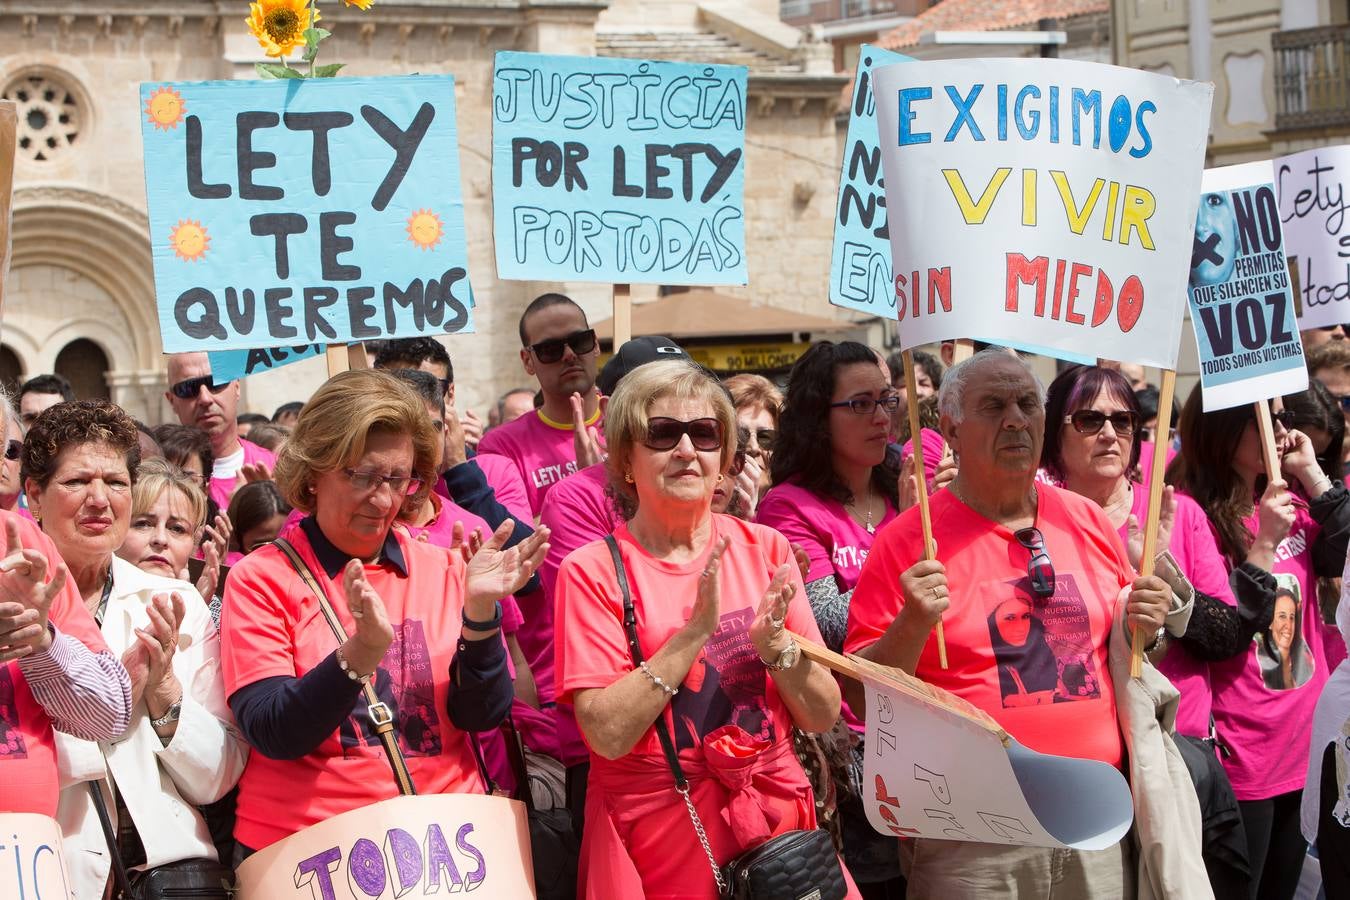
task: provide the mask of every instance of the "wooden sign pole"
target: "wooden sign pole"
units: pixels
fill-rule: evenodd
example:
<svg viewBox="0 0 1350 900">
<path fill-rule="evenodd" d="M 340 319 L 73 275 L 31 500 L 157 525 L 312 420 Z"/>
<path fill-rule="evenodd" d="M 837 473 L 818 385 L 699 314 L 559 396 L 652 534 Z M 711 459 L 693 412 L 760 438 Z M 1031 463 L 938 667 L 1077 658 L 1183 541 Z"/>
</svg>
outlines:
<svg viewBox="0 0 1350 900">
<path fill-rule="evenodd" d="M 3 312 L 4 285 L 8 271 L 12 241 L 11 232 L 12 190 L 17 148 L 17 107 L 14 101 L 0 101 L 0 316 Z"/>
<path fill-rule="evenodd" d="M 1140 560 L 1140 576 L 1152 574 L 1162 507 L 1167 440 L 1163 439 L 1154 441 L 1152 465 L 1149 483 L 1149 503 L 1143 539 L 1143 550 Z M 1164 419 L 1169 422 L 1174 399 L 1176 374 L 1174 370 L 1162 370 L 1158 404 L 1159 416 L 1158 437 L 1165 437 L 1170 430 L 1162 427 Z M 1141 678 L 1144 653 L 1145 636 L 1136 625 L 1132 633 L 1131 677 Z"/>
<path fill-rule="evenodd" d="M 621 346 L 632 338 L 632 315 L 631 284 L 614 284 L 612 307 L 613 337 L 612 352 L 617 352 Z"/>
<path fill-rule="evenodd" d="M 363 342 L 355 342 L 348 344 L 329 344 L 326 348 L 326 355 L 328 374 L 329 378 L 343 371 L 365 369 L 369 367 Z"/>
<path fill-rule="evenodd" d="M 1279 455 L 1274 436 L 1272 418 L 1268 401 L 1257 401 L 1254 405 L 1258 430 L 1261 441 L 1263 454 L 1268 480 L 1272 482 L 1282 480 L 1282 476 Z"/>
<path fill-rule="evenodd" d="M 926 560 L 936 560 L 936 550 L 932 535 L 932 529 L 918 406 L 914 400 L 917 396 L 917 390 L 914 363 L 911 351 L 904 350 L 902 356 L 907 395 L 912 400 L 907 404 L 914 464 L 914 469 Z M 938 619 L 935 627 L 940 666 L 945 670 L 948 666 L 942 619 Z"/>
<path fill-rule="evenodd" d="M 953 352 L 953 365 L 960 363 L 974 355 L 974 344 L 972 339 L 956 339 L 954 343 Z"/>
</svg>

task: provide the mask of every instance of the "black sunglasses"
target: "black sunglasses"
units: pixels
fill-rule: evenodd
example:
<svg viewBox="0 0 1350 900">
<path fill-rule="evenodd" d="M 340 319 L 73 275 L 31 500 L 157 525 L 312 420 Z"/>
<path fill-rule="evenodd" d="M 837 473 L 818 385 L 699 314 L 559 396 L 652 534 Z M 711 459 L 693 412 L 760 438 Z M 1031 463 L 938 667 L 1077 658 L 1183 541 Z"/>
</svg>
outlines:
<svg viewBox="0 0 1350 900">
<path fill-rule="evenodd" d="M 4 459 L 11 461 L 16 461 L 20 459 L 23 445 L 22 441 L 15 439 L 10 439 L 5 446 L 4 453 Z"/>
<path fill-rule="evenodd" d="M 1350 335 L 1350 324 L 1335 324 L 1331 325 L 1318 326 L 1316 330 L 1327 332 L 1333 331 L 1339 328 L 1343 330 L 1348 335 Z"/>
<path fill-rule="evenodd" d="M 201 388 L 205 387 L 213 394 L 219 394 L 234 381 L 214 382 L 210 375 L 186 380 L 175 383 L 169 388 L 173 395 L 181 399 L 190 400 L 197 397 Z"/>
<path fill-rule="evenodd" d="M 574 354 L 580 356 L 591 352 L 596 348 L 597 339 L 594 329 L 587 329 L 569 334 L 565 337 L 546 340 L 528 346 L 527 348 L 536 358 L 541 363 L 549 364 L 556 363 L 564 357 L 564 347 L 570 347 Z"/>
<path fill-rule="evenodd" d="M 1055 575 L 1052 562 L 1045 547 L 1043 535 L 1036 527 L 1029 527 L 1018 530 L 1013 535 L 1020 545 L 1029 551 L 1030 555 L 1027 565 L 1027 574 L 1033 592 L 1037 597 L 1045 599 L 1053 597 L 1055 592 Z"/>
<path fill-rule="evenodd" d="M 1071 424 L 1077 432 L 1087 435 L 1094 435 L 1100 432 L 1106 422 L 1110 422 L 1116 434 L 1122 436 L 1132 435 L 1140 426 L 1140 417 L 1132 411 L 1120 411 L 1109 414 L 1094 410 L 1080 410 L 1064 417 L 1064 422 Z"/>
<path fill-rule="evenodd" d="M 643 443 L 650 449 L 660 451 L 671 450 L 679 444 L 683 436 L 688 435 L 695 450 L 708 451 L 721 449 L 723 443 L 722 424 L 715 418 L 700 418 L 687 422 L 666 417 L 654 417 L 648 420 L 647 437 Z"/>
<path fill-rule="evenodd" d="M 1272 423 L 1277 423 L 1284 427 L 1287 431 L 1294 430 L 1298 423 L 1297 413 L 1288 409 L 1283 409 L 1277 412 L 1271 411 Z M 1255 411 L 1251 404 L 1247 404 L 1248 417 L 1255 420 L 1256 416 Z M 1346 402 L 1347 398 L 1341 402 L 1342 409 L 1350 409 Z"/>
</svg>

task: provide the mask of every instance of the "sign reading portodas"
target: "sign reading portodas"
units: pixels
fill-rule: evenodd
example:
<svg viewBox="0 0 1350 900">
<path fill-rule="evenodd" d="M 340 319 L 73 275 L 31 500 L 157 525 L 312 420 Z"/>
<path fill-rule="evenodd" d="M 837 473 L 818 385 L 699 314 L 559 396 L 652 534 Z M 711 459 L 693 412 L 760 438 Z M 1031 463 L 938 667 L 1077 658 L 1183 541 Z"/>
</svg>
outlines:
<svg viewBox="0 0 1350 900">
<path fill-rule="evenodd" d="M 747 283 L 743 202 L 747 71 L 744 67 L 506 52 L 496 55 L 493 95 L 493 161 L 494 233 L 499 277 L 504 279 L 676 284 L 743 284 Z"/>
<path fill-rule="evenodd" d="M 144 159 L 157 299 L 165 351 L 248 349 L 472 331 L 452 76 L 142 84 L 141 88 Z"/>
<path fill-rule="evenodd" d="M 1090 343 L 1096 356 L 1175 368 L 1213 86 L 1128 69 L 1064 60 L 967 60 L 888 65 L 873 71 L 892 256 L 895 309 L 903 348 L 970 335 L 997 335 L 1002 343 L 1078 353 Z"/>
</svg>

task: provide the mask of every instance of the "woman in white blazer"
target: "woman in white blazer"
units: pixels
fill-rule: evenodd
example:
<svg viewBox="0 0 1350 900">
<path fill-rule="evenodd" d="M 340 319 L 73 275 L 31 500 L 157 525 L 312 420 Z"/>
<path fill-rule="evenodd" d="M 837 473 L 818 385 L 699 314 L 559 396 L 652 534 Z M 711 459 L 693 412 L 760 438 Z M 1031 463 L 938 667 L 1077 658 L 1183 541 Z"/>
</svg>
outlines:
<svg viewBox="0 0 1350 900">
<path fill-rule="evenodd" d="M 136 425 L 124 411 L 104 401 L 81 401 L 50 408 L 34 423 L 24 448 L 23 475 L 33 514 L 61 552 L 111 651 L 120 655 L 132 679 L 134 707 L 130 727 L 119 739 L 98 743 L 61 736 L 58 748 L 61 789 L 57 818 L 63 830 L 73 898 L 99 900 L 110 878 L 111 857 L 88 785 L 97 784 L 114 821 L 128 869 L 150 869 L 187 859 L 217 859 L 207 826 L 196 807 L 219 800 L 236 783 L 246 760 L 246 746 L 235 728 L 222 689 L 218 637 L 205 602 L 188 582 L 145 571 L 113 554 L 127 534 L 133 515 L 159 506 L 168 492 L 171 508 L 186 511 L 198 524 L 206 511 L 204 497 L 193 483 L 156 473 L 133 491 L 139 454 Z"/>
</svg>

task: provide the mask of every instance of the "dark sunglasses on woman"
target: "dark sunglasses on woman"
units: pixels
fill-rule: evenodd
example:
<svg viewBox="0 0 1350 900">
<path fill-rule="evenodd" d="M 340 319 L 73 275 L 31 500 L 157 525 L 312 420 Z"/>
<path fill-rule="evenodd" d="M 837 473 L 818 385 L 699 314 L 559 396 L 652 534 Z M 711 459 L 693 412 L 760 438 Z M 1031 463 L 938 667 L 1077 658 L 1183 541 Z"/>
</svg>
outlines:
<svg viewBox="0 0 1350 900">
<path fill-rule="evenodd" d="M 1286 431 L 1294 430 L 1298 424 L 1298 416 L 1293 410 L 1284 409 L 1277 412 L 1272 410 L 1271 415 L 1272 423 L 1277 423 L 1284 427 Z M 1248 417 L 1255 421 L 1256 416 L 1254 408 L 1250 403 L 1247 406 Z"/>
<path fill-rule="evenodd" d="M 14 461 L 19 460 L 22 452 L 23 443 L 16 439 L 11 439 L 5 444 L 4 455 L 5 460 Z"/>
<path fill-rule="evenodd" d="M 174 384 L 170 387 L 170 391 L 179 399 L 190 400 L 197 397 L 201 388 L 205 387 L 213 394 L 218 394 L 234 382 L 232 381 L 215 382 L 210 375 L 181 381 Z"/>
<path fill-rule="evenodd" d="M 695 450 L 710 451 L 721 449 L 723 441 L 721 423 L 715 418 L 700 418 L 688 422 L 666 417 L 653 417 L 648 420 L 647 437 L 643 443 L 650 449 L 660 451 L 671 450 L 678 445 L 683 436 L 688 435 Z"/>
<path fill-rule="evenodd" d="M 528 346 L 528 349 L 540 363 L 549 364 L 557 363 L 564 357 L 564 347 L 570 347 L 574 354 L 579 356 L 592 352 L 596 346 L 596 335 L 594 329 L 587 329 L 569 334 L 565 337 L 546 340 Z"/>
<path fill-rule="evenodd" d="M 1072 425 L 1079 434 L 1094 435 L 1100 432 L 1106 422 L 1110 422 L 1115 433 L 1122 436 L 1132 435 L 1140 425 L 1140 417 L 1132 411 L 1118 411 L 1109 415 L 1095 410 L 1080 410 L 1064 417 L 1064 422 Z"/>
</svg>

